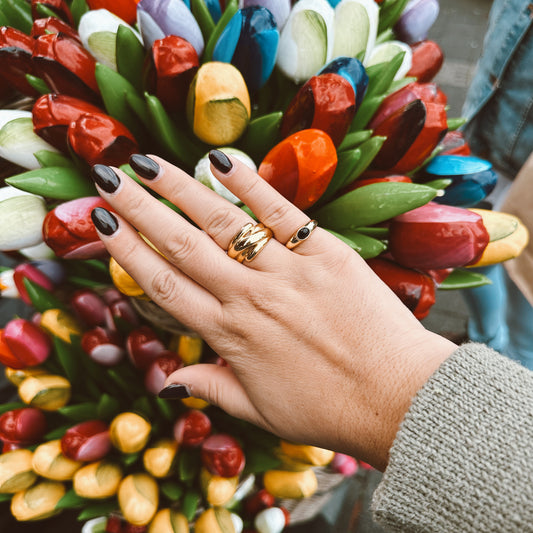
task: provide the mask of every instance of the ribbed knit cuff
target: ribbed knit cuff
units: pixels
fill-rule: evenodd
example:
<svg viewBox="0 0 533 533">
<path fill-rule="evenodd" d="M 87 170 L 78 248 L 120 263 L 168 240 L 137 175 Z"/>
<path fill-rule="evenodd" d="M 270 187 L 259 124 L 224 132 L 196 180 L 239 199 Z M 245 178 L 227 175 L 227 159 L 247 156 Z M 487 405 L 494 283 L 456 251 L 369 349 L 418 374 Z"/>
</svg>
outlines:
<svg viewBox="0 0 533 533">
<path fill-rule="evenodd" d="M 390 453 L 390 460 L 381 482 L 374 494 L 372 508 L 375 520 L 391 531 L 484 533 L 491 532 L 533 532 L 533 373 L 483 345 L 471 343 L 460 347 L 441 365 L 415 397 L 397 435 Z"/>
</svg>

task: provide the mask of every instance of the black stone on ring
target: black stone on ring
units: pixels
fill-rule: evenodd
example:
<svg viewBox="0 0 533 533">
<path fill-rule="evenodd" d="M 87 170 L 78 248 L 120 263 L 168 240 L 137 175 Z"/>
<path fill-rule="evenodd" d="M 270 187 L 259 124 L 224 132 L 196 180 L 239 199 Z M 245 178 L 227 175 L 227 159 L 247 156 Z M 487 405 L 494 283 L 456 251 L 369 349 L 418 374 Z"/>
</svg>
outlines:
<svg viewBox="0 0 533 533">
<path fill-rule="evenodd" d="M 293 249 L 310 236 L 312 232 L 317 226 L 317 222 L 314 220 L 310 220 L 309 222 L 297 230 L 291 237 L 286 244 L 286 248 Z"/>
</svg>

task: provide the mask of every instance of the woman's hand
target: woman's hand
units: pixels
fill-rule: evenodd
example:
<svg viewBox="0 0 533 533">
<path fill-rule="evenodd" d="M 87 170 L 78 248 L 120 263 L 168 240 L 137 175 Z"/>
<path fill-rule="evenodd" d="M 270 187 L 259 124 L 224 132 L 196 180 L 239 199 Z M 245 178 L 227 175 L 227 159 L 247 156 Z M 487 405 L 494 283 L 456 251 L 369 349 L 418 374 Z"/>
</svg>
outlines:
<svg viewBox="0 0 533 533">
<path fill-rule="evenodd" d="M 390 446 L 414 394 L 456 346 L 424 328 L 352 249 L 320 227 L 291 251 L 284 244 L 310 219 L 240 161 L 213 150 L 211 156 L 213 174 L 251 209 L 259 221 L 272 230 L 274 236 L 252 261 L 240 263 L 226 254 L 232 239 L 246 223 L 256 222 L 244 211 L 225 200 L 177 168 L 155 156 L 132 156 L 131 165 L 145 184 L 180 208 L 198 227 L 158 201 L 122 172 L 99 165 L 92 172 L 101 194 L 120 217 L 97 209 L 92 217 L 109 252 L 141 286 L 150 298 L 187 326 L 198 332 L 230 367 L 203 364 L 185 367 L 170 375 L 166 384 L 182 384 L 187 392 L 289 440 L 320 446 L 355 455 L 379 468 L 385 468 Z M 137 233 L 143 234 L 163 255 L 158 254 Z"/>
</svg>

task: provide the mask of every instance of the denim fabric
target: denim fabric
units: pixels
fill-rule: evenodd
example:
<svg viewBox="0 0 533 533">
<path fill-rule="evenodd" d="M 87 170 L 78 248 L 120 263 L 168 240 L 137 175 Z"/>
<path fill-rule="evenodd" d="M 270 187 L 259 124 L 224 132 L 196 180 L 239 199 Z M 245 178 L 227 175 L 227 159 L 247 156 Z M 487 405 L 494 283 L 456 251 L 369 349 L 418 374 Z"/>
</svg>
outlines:
<svg viewBox="0 0 533 533">
<path fill-rule="evenodd" d="M 533 4 L 528 0 L 495 0 L 491 9 L 488 29 L 484 41 L 484 49 L 464 105 L 463 115 L 469 120 L 464 130 L 466 138 L 475 154 L 488 159 L 497 167 L 513 178 L 533 150 Z"/>
</svg>

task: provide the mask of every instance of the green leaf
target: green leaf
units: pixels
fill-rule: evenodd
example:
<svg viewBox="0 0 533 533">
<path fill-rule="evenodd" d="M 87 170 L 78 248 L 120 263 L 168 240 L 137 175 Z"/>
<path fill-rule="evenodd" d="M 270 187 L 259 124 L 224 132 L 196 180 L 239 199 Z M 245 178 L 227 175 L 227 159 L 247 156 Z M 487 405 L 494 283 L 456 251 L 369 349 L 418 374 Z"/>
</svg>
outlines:
<svg viewBox="0 0 533 533">
<path fill-rule="evenodd" d="M 81 367 L 79 359 L 79 356 L 73 348 L 72 344 L 68 344 L 57 336 L 53 336 L 53 342 L 58 359 L 65 372 L 66 377 L 74 388 L 76 388 L 81 376 Z"/>
<path fill-rule="evenodd" d="M 185 494 L 182 504 L 181 509 L 186 518 L 190 523 L 194 518 L 199 504 L 201 499 L 201 495 L 197 490 L 193 489 L 189 489 Z"/>
<path fill-rule="evenodd" d="M 380 136 L 374 136 L 363 143 L 359 148 L 361 155 L 356 165 L 347 176 L 346 180 L 343 184 L 343 188 L 349 185 L 354 181 L 366 170 L 380 150 L 386 139 L 386 137 Z"/>
<path fill-rule="evenodd" d="M 118 73 L 122 75 L 140 94 L 143 90 L 143 67 L 145 56 L 145 51 L 142 44 L 131 29 L 124 25 L 119 25 L 116 36 L 116 60 Z"/>
<path fill-rule="evenodd" d="M 98 417 L 98 405 L 94 402 L 85 402 L 77 404 L 65 406 L 65 407 L 58 409 L 59 413 L 69 419 L 75 422 L 81 422 L 100 418 Z"/>
<path fill-rule="evenodd" d="M 379 239 L 386 239 L 389 234 L 389 227 L 358 227 L 357 232 Z"/>
<path fill-rule="evenodd" d="M 8 403 L 0 404 L 0 415 L 12 410 L 27 407 L 27 405 L 23 403 L 19 402 L 10 402 Z"/>
<path fill-rule="evenodd" d="M 405 54 L 404 50 L 396 54 L 390 61 L 386 61 L 381 63 L 369 66 L 366 70 L 369 80 L 368 86 L 365 98 L 382 95 L 387 92 L 398 70 L 402 64 Z"/>
<path fill-rule="evenodd" d="M 15 28 L 29 35 L 32 28 L 33 22 L 30 3 L 23 0 L 0 0 L 0 11 L 9 22 L 7 25 Z"/>
<path fill-rule="evenodd" d="M 228 23 L 237 11 L 238 9 L 238 0 L 230 0 L 227 4 L 224 12 L 211 33 L 205 47 L 201 63 L 211 61 L 214 48 L 222 32 Z"/>
<path fill-rule="evenodd" d="M 183 483 L 189 484 L 197 478 L 201 464 L 199 450 L 182 449 L 180 452 L 178 459 L 178 472 L 179 478 Z"/>
<path fill-rule="evenodd" d="M 100 501 L 96 503 L 88 503 L 80 513 L 77 518 L 78 521 L 84 521 L 88 520 L 102 516 L 106 516 L 119 508 L 118 502 L 114 499 L 108 499 L 110 500 Z"/>
<path fill-rule="evenodd" d="M 205 42 L 209 42 L 208 41 L 211 35 L 215 28 L 215 24 L 204 0 L 191 0 L 190 4 L 190 8 L 192 13 L 197 21 L 203 36 Z"/>
<path fill-rule="evenodd" d="M 69 425 L 64 425 L 56 428 L 49 432 L 43 437 L 45 441 L 61 439 L 67 430 L 71 427 L 72 427 L 72 424 L 67 424 Z"/>
<path fill-rule="evenodd" d="M 448 127 L 448 131 L 454 131 L 458 129 L 462 126 L 467 122 L 466 118 L 459 117 L 461 118 L 448 118 L 447 123 Z"/>
<path fill-rule="evenodd" d="M 92 182 L 81 174 L 73 167 L 58 166 L 56 167 L 48 167 L 29 171 L 9 177 L 5 181 L 10 185 L 22 190 L 30 193 L 55 199 L 66 200 L 70 200 L 88 196 L 96 196 L 96 190 Z"/>
<path fill-rule="evenodd" d="M 424 183 L 424 185 L 440 190 L 444 189 L 450 185 L 453 181 L 452 179 L 448 178 L 440 178 L 442 179 L 438 179 L 430 181 Z"/>
<path fill-rule="evenodd" d="M 34 89 L 39 93 L 43 95 L 49 93 L 50 89 L 44 80 L 40 78 L 30 74 L 25 75 L 27 81 L 33 89 Z M 40 5 L 42 4 L 37 4 Z"/>
<path fill-rule="evenodd" d="M 278 468 L 282 462 L 272 451 L 255 447 L 246 450 L 246 463 L 244 471 L 244 475 L 251 473 L 259 473 Z"/>
<path fill-rule="evenodd" d="M 136 463 L 142 456 L 142 452 L 137 452 L 135 453 L 131 453 L 127 454 L 123 453 L 120 455 L 120 459 L 124 466 L 129 467 Z"/>
<path fill-rule="evenodd" d="M 478 287 L 493 283 L 489 278 L 482 274 L 468 269 L 457 268 L 443 281 L 439 284 L 438 289 L 445 290 L 465 289 Z"/>
<path fill-rule="evenodd" d="M 132 405 L 132 410 L 138 413 L 144 417 L 149 420 L 153 420 L 155 416 L 154 410 L 147 396 L 141 396 L 134 401 Z"/>
<path fill-rule="evenodd" d="M 172 502 L 176 502 L 183 496 L 184 490 L 182 486 L 178 483 L 173 481 L 165 481 L 160 484 L 160 489 L 163 495 L 167 498 Z"/>
<path fill-rule="evenodd" d="M 47 18 L 49 17 L 58 18 L 58 15 L 51 9 L 42 3 L 36 3 L 35 5 L 36 11 L 39 16 L 36 18 Z"/>
<path fill-rule="evenodd" d="M 73 0 L 70 8 L 75 24 L 76 29 L 79 25 L 81 17 L 89 10 L 89 8 L 85 0 Z"/>
<path fill-rule="evenodd" d="M 55 152 L 48 150 L 40 150 L 34 153 L 34 155 L 37 160 L 42 168 L 51 167 L 74 167 L 74 162 L 68 157 L 63 154 Z"/>
<path fill-rule="evenodd" d="M 23 278 L 23 282 L 33 306 L 38 311 L 42 313 L 47 310 L 52 309 L 60 309 L 65 310 L 64 304 L 49 291 L 27 278 Z"/>
<path fill-rule="evenodd" d="M 389 87 L 389 88 L 386 94 L 389 95 L 399 90 L 409 84 L 417 81 L 418 80 L 414 77 L 403 77 L 403 78 L 396 80 L 393 81 Z"/>
<path fill-rule="evenodd" d="M 150 116 L 145 99 L 139 95 L 135 93 L 126 93 L 126 100 L 128 105 L 130 109 L 139 119 L 142 123 L 146 130 L 150 130 L 151 126 L 151 120 Z"/>
<path fill-rule="evenodd" d="M 349 177 L 357 166 L 362 154 L 360 149 L 356 148 L 338 153 L 338 160 L 335 172 L 326 190 L 316 205 L 316 207 L 319 207 L 332 198 L 342 187 L 344 183 L 348 181 Z"/>
<path fill-rule="evenodd" d="M 71 489 L 57 502 L 55 509 L 58 510 L 67 509 L 71 509 L 85 507 L 92 500 L 78 496 L 74 490 L 75 489 Z"/>
<path fill-rule="evenodd" d="M 256 118 L 250 122 L 247 129 L 237 147 L 251 157 L 258 166 L 270 149 L 279 142 L 279 132 L 283 116 L 283 112 L 276 112 Z"/>
<path fill-rule="evenodd" d="M 396 23 L 406 6 L 409 0 L 385 0 L 380 8 L 380 12 L 378 30 L 378 35 L 391 28 Z"/>
<path fill-rule="evenodd" d="M 170 422 L 174 421 L 176 417 L 176 414 L 173 408 L 173 404 L 159 397 L 155 397 L 155 403 L 159 412 L 164 418 Z"/>
<path fill-rule="evenodd" d="M 344 229 L 339 233 L 329 230 L 328 231 L 350 246 L 353 249 L 364 259 L 368 259 L 379 256 L 382 253 L 387 249 L 386 244 L 379 240 L 354 230 L 348 229 Z"/>
<path fill-rule="evenodd" d="M 2 503 L 10 501 L 14 495 L 15 494 L 8 493 L 10 494 L 0 494 L 0 503 Z"/>
<path fill-rule="evenodd" d="M 114 397 L 106 393 L 104 393 L 101 397 L 98 403 L 97 410 L 97 414 L 96 418 L 108 421 L 108 420 L 112 420 L 115 416 L 119 414 L 121 410 L 119 401 Z"/>
<path fill-rule="evenodd" d="M 349 132 L 356 132 L 365 128 L 372 118 L 385 98 L 385 95 L 378 95 L 380 96 L 368 97 L 366 95 L 350 126 Z"/>
<path fill-rule="evenodd" d="M 347 134 L 338 148 L 338 152 L 355 149 L 360 145 L 369 139 L 372 135 L 372 130 L 361 130 L 353 132 Z"/>
</svg>

